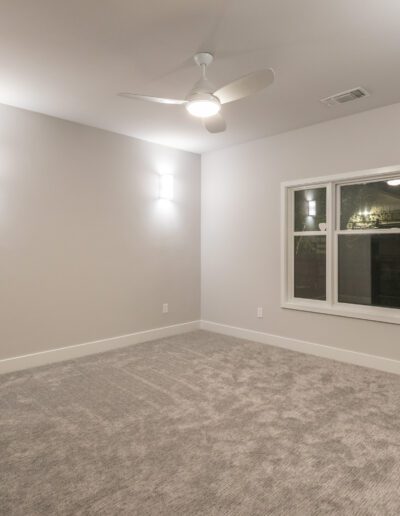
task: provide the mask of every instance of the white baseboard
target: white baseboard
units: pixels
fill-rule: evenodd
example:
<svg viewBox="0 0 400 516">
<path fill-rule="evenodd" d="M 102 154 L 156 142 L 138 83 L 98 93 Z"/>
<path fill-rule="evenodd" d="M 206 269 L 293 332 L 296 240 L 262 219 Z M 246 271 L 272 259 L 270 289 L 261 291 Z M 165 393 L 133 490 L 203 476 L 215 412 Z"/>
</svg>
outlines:
<svg viewBox="0 0 400 516">
<path fill-rule="evenodd" d="M 397 374 L 400 374 L 400 361 L 374 355 L 367 354 L 319 344 L 270 334 L 266 333 L 203 320 L 200 323 L 200 328 L 209 331 L 270 345 L 334 360 L 366 367 Z"/>
<path fill-rule="evenodd" d="M 98 340 L 40 352 L 0 360 L 0 374 L 39 366 L 43 365 L 72 359 L 88 355 L 111 350 L 148 341 L 193 331 L 200 328 L 200 321 L 193 321 L 184 323 L 172 325 L 115 337 Z"/>
<path fill-rule="evenodd" d="M 45 351 L 0 360 L 0 374 L 21 370 L 107 351 L 166 337 L 180 334 L 200 329 L 279 347 L 334 360 L 375 369 L 400 375 L 400 361 L 378 356 L 343 349 L 266 333 L 209 321 L 201 321 L 193 321 L 134 333 Z"/>
</svg>

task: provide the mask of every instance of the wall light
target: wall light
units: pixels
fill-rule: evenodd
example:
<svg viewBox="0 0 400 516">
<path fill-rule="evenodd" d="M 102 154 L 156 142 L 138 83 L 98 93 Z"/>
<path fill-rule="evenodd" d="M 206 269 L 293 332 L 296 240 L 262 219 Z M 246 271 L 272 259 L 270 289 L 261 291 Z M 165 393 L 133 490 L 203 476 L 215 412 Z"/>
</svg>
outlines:
<svg viewBox="0 0 400 516">
<path fill-rule="evenodd" d="M 171 201 L 173 198 L 173 176 L 169 174 L 164 174 L 160 175 L 160 188 L 159 195 L 160 199 L 169 200 Z"/>
<path fill-rule="evenodd" d="M 400 179 L 391 179 L 393 180 L 388 180 L 387 183 L 388 185 L 393 186 L 399 186 L 400 184 Z"/>
<path fill-rule="evenodd" d="M 316 216 L 316 202 L 315 200 L 311 200 L 309 201 L 308 202 L 308 215 L 314 217 Z"/>
</svg>

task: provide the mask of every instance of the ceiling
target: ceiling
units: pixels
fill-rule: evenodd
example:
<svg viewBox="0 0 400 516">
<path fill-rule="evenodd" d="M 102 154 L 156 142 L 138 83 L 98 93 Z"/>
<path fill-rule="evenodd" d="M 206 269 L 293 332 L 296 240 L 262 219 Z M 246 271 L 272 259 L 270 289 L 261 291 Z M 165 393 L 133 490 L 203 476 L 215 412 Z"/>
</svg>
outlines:
<svg viewBox="0 0 400 516">
<path fill-rule="evenodd" d="M 400 101 L 400 2 L 396 0 L 70 0 L 0 0 L 0 102 L 167 145 L 200 153 Z M 276 74 L 275 84 L 255 96 L 222 107 L 229 128 L 222 134 L 210 134 L 180 106 L 160 105 L 125 99 L 116 95 L 120 90 L 150 95 L 183 98 L 198 77 L 200 71 L 189 60 L 199 50 L 212 51 L 216 58 L 209 70 L 209 78 L 218 87 L 242 75 L 263 67 L 272 67 Z M 358 86 L 365 87 L 372 95 L 344 105 L 329 108 L 320 103 L 319 99 Z"/>
</svg>

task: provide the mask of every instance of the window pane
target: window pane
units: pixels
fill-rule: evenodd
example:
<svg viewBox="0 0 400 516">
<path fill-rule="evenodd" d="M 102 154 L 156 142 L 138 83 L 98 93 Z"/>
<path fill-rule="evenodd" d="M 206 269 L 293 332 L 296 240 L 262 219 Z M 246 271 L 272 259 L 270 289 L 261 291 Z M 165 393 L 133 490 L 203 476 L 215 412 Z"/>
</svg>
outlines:
<svg viewBox="0 0 400 516">
<path fill-rule="evenodd" d="M 345 186 L 341 186 L 341 203 L 340 228 L 344 230 L 349 229 L 368 229 L 375 228 L 380 229 L 400 227 L 400 180 L 395 180 L 391 180 Z"/>
<path fill-rule="evenodd" d="M 400 234 L 375 234 L 373 235 L 339 235 L 339 302 L 386 307 L 400 308 Z"/>
<path fill-rule="evenodd" d="M 318 188 L 314 189 L 308 189 L 295 191 L 295 224 L 294 222 L 295 231 L 314 231 L 325 230 L 326 228 L 320 224 L 326 225 L 326 188 Z"/>
<path fill-rule="evenodd" d="M 294 296 L 298 298 L 314 299 L 319 300 L 326 300 L 326 236 L 296 236 L 294 239 L 294 255 Z"/>
</svg>

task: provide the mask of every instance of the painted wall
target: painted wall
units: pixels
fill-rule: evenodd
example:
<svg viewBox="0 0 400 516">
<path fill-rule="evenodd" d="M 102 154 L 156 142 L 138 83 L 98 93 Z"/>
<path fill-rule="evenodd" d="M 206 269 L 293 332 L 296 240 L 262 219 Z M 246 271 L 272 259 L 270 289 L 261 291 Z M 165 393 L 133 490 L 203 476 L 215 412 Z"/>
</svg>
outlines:
<svg viewBox="0 0 400 516">
<path fill-rule="evenodd" d="M 5 106 L 0 106 L 0 359 L 134 332 L 199 319 L 200 313 L 200 157 L 195 155 L 49 117 Z M 173 202 L 158 200 L 159 175 L 162 171 L 174 174 L 175 197 Z M 162 314 L 163 302 L 169 302 L 169 314 Z"/>
<path fill-rule="evenodd" d="M 400 325 L 389 324 L 289 310 L 280 308 L 280 181 L 328 175 L 389 165 L 400 164 L 399 124 L 400 116 L 400 104 L 362 113 L 203 155 L 202 160 L 202 319 L 287 337 L 393 358 L 400 359 Z M 264 306 L 264 319 L 256 319 L 256 306 Z"/>
</svg>

